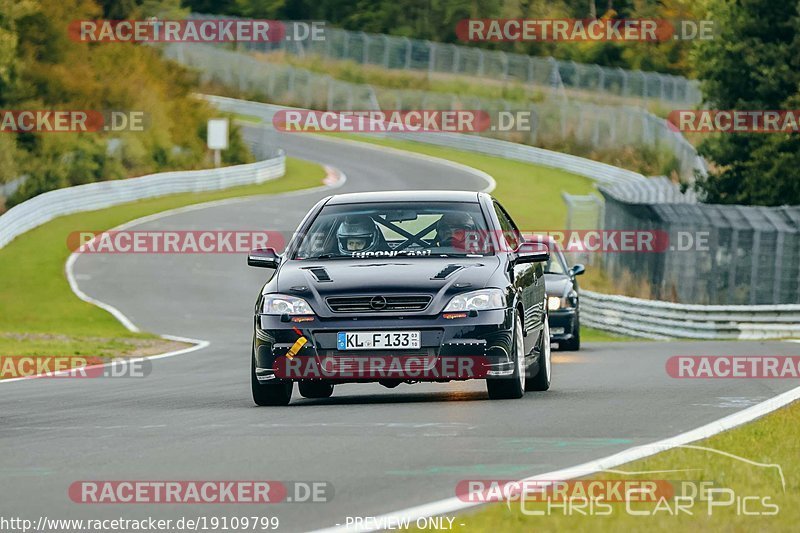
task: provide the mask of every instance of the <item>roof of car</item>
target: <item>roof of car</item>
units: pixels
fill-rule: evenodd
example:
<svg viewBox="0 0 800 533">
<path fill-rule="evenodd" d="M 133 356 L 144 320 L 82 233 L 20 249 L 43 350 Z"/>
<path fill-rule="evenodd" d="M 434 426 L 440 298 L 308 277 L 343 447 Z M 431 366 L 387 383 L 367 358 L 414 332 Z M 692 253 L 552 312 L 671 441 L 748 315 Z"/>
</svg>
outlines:
<svg viewBox="0 0 800 533">
<path fill-rule="evenodd" d="M 402 191 L 385 191 L 339 194 L 331 197 L 327 204 L 332 205 L 357 203 L 380 202 L 423 202 L 427 201 L 436 202 L 461 202 L 478 203 L 479 193 L 472 191 L 440 190 L 406 190 Z"/>
</svg>

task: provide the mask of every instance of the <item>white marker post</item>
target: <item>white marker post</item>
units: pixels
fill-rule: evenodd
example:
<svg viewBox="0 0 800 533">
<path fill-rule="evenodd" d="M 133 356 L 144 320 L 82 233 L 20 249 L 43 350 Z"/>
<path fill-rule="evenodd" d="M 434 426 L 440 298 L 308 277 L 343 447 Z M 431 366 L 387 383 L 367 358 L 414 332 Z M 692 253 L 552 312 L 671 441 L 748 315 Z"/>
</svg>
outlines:
<svg viewBox="0 0 800 533">
<path fill-rule="evenodd" d="M 209 119 L 207 130 L 207 142 L 208 148 L 214 150 L 214 163 L 215 167 L 221 167 L 221 150 L 227 149 L 229 145 L 228 133 L 229 129 L 229 121 L 226 119 Z"/>
</svg>

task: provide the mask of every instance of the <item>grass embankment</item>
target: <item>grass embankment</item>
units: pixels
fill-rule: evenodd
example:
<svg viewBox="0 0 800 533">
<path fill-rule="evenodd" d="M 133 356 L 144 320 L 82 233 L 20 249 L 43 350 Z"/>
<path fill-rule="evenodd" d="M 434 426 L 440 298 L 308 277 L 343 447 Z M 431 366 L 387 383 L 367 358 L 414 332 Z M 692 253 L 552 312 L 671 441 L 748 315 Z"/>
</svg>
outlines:
<svg viewBox="0 0 800 533">
<path fill-rule="evenodd" d="M 287 157 L 286 176 L 260 184 L 238 187 L 215 192 L 177 194 L 119 205 L 111 208 L 59 217 L 20 236 L 0 251 L 0 355 L 59 355 L 110 356 L 149 355 L 162 352 L 174 345 L 151 334 L 129 332 L 109 313 L 77 298 L 71 290 L 65 276 L 64 265 L 70 253 L 66 238 L 71 232 L 83 229 L 95 231 L 107 230 L 139 217 L 187 205 L 227 198 L 261 194 L 273 194 L 322 185 L 325 173 L 319 165 Z"/>
<path fill-rule="evenodd" d="M 487 77 L 476 80 L 475 76 L 418 70 L 385 69 L 378 65 L 360 64 L 352 60 L 339 60 L 313 55 L 302 57 L 278 52 L 257 55 L 267 61 L 275 63 L 282 63 L 327 75 L 345 82 L 378 86 L 397 89 L 428 91 L 491 99 L 500 99 L 523 102 L 536 103 L 545 101 L 554 91 L 549 79 L 539 84 L 523 83 L 517 80 Z M 564 92 L 569 99 L 601 105 L 621 105 L 645 107 L 652 113 L 665 118 L 671 110 L 658 99 L 644 99 L 637 97 L 624 97 L 605 92 L 568 88 L 564 88 Z"/>
<path fill-rule="evenodd" d="M 463 523 L 468 531 L 597 531 L 601 532 L 702 531 L 771 531 L 796 531 L 800 518 L 800 441 L 795 437 L 800 421 L 800 403 L 795 403 L 748 424 L 693 444 L 734 455 L 762 465 L 753 465 L 736 458 L 709 451 L 690 448 L 678 448 L 615 468 L 620 471 L 635 472 L 674 471 L 670 473 L 631 474 L 601 473 L 586 479 L 655 480 L 675 480 L 677 487 L 708 483 L 715 489 L 731 489 L 716 493 L 702 492 L 687 509 L 693 513 L 671 514 L 668 509 L 675 510 L 674 500 L 662 505 L 655 515 L 656 502 L 630 503 L 631 510 L 649 514 L 636 516 L 627 511 L 624 503 L 612 504 L 613 509 L 609 516 L 582 515 L 577 512 L 567 515 L 563 508 L 551 508 L 548 516 L 544 503 L 527 503 L 527 510 L 539 510 L 547 513 L 542 516 L 532 516 L 522 513 L 519 502 L 512 503 L 510 509 L 503 503 L 490 505 L 477 512 L 457 518 L 455 523 Z M 779 465 L 786 483 L 784 491 L 778 467 L 764 465 Z M 713 495 L 714 501 L 709 505 L 708 497 Z"/>
</svg>

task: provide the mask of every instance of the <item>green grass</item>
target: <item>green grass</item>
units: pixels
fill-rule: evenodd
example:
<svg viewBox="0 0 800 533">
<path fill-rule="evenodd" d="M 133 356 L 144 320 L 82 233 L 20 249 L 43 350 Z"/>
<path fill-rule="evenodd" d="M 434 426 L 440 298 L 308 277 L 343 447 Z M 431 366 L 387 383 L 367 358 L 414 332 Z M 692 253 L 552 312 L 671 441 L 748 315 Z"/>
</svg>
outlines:
<svg viewBox="0 0 800 533">
<path fill-rule="evenodd" d="M 585 326 L 580 326 L 581 342 L 608 342 L 631 341 L 646 341 L 649 339 L 629 337 Z"/>
<path fill-rule="evenodd" d="M 287 157 L 287 171 L 284 177 L 261 184 L 238 187 L 215 192 L 177 194 L 129 203 L 106 209 L 60 217 L 22 235 L 0 250 L 0 355 L 122 355 L 147 348 L 154 336 L 149 334 L 134 334 L 128 331 L 109 313 L 80 300 L 73 294 L 65 277 L 64 266 L 70 252 L 67 246 L 67 237 L 71 232 L 81 230 L 102 231 L 143 216 L 191 204 L 228 198 L 260 194 L 272 194 L 322 185 L 324 173 L 320 165 Z"/>
<path fill-rule="evenodd" d="M 800 520 L 800 442 L 797 438 L 797 429 L 800 425 L 800 402 L 796 402 L 756 421 L 693 444 L 731 454 L 759 463 L 780 465 L 787 485 L 784 493 L 777 469 L 760 467 L 712 452 L 686 448 L 670 450 L 639 461 L 616 467 L 627 472 L 638 472 L 660 470 L 685 470 L 666 474 L 627 475 L 608 473 L 594 475 L 590 479 L 619 479 L 666 480 L 713 483 L 714 488 L 732 489 L 735 498 L 757 497 L 747 503 L 749 511 L 769 511 L 767 505 L 778 505 L 778 513 L 773 516 L 748 516 L 737 512 L 736 505 L 713 507 L 709 516 L 707 499 L 696 498 L 691 514 L 669 515 L 666 510 L 654 516 L 634 516 L 626 512 L 625 503 L 613 504 L 611 516 L 565 516 L 563 510 L 551 511 L 550 516 L 528 516 L 521 512 L 519 502 L 511 504 L 510 510 L 504 503 L 488 505 L 477 512 L 456 518 L 455 523 L 463 523 L 465 530 L 480 532 L 499 531 L 595 531 L 603 532 L 698 531 L 788 531 L 796 531 Z M 630 504 L 634 510 L 652 512 L 657 504 L 649 502 Z M 528 509 L 545 510 L 542 503 L 528 503 Z M 718 494 L 717 503 L 727 498 L 728 494 Z"/>
</svg>

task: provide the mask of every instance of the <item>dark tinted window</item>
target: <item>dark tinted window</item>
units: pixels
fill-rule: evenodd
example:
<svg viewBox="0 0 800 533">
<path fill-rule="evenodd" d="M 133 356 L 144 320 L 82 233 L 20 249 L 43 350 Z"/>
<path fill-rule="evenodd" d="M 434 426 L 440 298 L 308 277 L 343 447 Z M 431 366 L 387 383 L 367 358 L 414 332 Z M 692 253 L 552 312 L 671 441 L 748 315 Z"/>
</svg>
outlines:
<svg viewBox="0 0 800 533">
<path fill-rule="evenodd" d="M 329 205 L 324 207 L 302 239 L 294 256 L 295 259 L 373 258 L 380 257 L 451 256 L 483 254 L 489 253 L 473 245 L 475 235 L 486 235 L 488 227 L 479 204 L 459 202 L 421 202 L 413 204 L 394 202 L 376 202 L 351 204 Z"/>
</svg>

